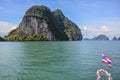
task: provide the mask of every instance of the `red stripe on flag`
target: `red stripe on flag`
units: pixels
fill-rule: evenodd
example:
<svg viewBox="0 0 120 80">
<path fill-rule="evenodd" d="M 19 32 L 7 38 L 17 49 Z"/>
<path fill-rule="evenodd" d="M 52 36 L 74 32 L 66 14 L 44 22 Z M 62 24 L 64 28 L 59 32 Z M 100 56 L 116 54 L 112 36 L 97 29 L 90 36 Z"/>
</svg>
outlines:
<svg viewBox="0 0 120 80">
<path fill-rule="evenodd" d="M 111 63 L 112 61 L 112 59 L 108 56 L 104 54 L 106 58 L 110 60 Z"/>
<path fill-rule="evenodd" d="M 109 66 L 109 68 L 112 68 L 112 66 Z"/>
<path fill-rule="evenodd" d="M 109 68 L 112 68 L 112 65 L 110 64 L 108 64 Z"/>
<path fill-rule="evenodd" d="M 105 64 L 108 64 L 108 62 L 104 60 L 101 61 Z"/>
</svg>

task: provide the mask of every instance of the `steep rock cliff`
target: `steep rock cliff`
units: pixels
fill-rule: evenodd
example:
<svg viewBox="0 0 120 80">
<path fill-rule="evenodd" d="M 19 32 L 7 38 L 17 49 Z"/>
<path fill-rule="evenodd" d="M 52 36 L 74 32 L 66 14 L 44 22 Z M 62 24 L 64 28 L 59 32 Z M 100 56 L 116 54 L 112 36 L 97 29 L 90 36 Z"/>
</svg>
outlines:
<svg viewBox="0 0 120 80">
<path fill-rule="evenodd" d="M 20 38 L 20 36 L 24 36 L 26 37 L 36 35 L 43 36 L 47 38 L 47 40 L 82 40 L 82 35 L 80 30 L 77 26 L 76 24 L 71 21 L 66 17 L 63 14 L 61 10 L 56 10 L 52 12 L 51 11 L 48 7 L 41 5 L 43 6 L 33 6 L 27 10 L 22 20 L 17 29 L 11 31 L 7 37 L 6 35 L 6 39 L 11 40 L 11 39 L 14 40 L 14 39 L 13 35 L 19 35 Z M 22 38 L 24 41 L 24 39 L 26 40 L 30 40 L 28 39 Z M 20 39 L 15 37 L 15 39 L 19 39 L 18 40 Z M 13 38 L 11 38 L 12 36 Z"/>
<path fill-rule="evenodd" d="M 55 20 L 57 24 L 59 27 L 60 28 L 63 30 L 69 39 L 70 40 L 81 40 L 82 39 L 82 35 L 80 30 L 77 25 L 70 20 L 66 17 L 64 15 L 61 10 L 58 9 L 52 12 L 54 17 L 55 17 Z"/>
</svg>

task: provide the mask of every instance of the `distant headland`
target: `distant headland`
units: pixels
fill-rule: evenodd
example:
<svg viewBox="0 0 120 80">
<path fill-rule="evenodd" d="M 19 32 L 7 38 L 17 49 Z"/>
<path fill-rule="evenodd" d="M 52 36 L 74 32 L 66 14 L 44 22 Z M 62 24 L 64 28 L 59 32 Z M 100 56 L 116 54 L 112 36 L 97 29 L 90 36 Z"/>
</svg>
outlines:
<svg viewBox="0 0 120 80">
<path fill-rule="evenodd" d="M 108 36 L 107 38 L 107 36 L 103 34 L 99 34 L 98 36 L 91 38 L 93 39 L 87 38 L 82 39 L 84 40 L 110 40 Z M 120 40 L 120 37 L 116 38 L 118 37 L 113 37 L 112 41 L 113 40 Z"/>
</svg>

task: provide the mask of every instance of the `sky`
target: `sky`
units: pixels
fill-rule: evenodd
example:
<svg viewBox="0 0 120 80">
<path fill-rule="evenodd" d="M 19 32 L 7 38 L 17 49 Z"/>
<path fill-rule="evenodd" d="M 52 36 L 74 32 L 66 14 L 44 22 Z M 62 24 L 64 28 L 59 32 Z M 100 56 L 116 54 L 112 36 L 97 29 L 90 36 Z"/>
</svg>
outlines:
<svg viewBox="0 0 120 80">
<path fill-rule="evenodd" d="M 65 16 L 69 18 L 72 21 L 78 25 L 78 26 L 81 30 L 84 38 L 92 38 L 100 34 L 104 34 L 110 38 L 111 40 L 114 36 L 119 37 L 120 37 L 120 0 L 0 0 L 0 36 L 2 36 L 8 34 L 8 32 L 17 27 L 18 27 L 19 23 L 21 22 L 24 15 L 27 9 L 34 5 L 44 5 L 50 8 L 51 10 L 52 11 L 56 9 L 61 9 Z"/>
</svg>

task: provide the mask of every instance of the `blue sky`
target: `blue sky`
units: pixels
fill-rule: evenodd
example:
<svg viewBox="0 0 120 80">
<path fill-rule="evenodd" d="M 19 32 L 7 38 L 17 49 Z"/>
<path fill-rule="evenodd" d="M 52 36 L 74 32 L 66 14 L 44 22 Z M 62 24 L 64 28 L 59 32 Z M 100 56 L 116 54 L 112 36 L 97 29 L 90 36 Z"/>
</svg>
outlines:
<svg viewBox="0 0 120 80">
<path fill-rule="evenodd" d="M 52 11 L 56 9 L 61 9 L 66 17 L 67 17 L 79 26 L 81 29 L 84 37 L 88 37 L 91 38 L 98 35 L 99 34 L 105 34 L 109 37 L 111 38 L 114 36 L 120 36 L 120 0 L 0 0 L 0 34 L 3 35 L 7 33 L 12 29 L 18 26 L 22 19 L 27 9 L 34 5 L 44 5 L 50 8 L 51 10 Z"/>
</svg>

